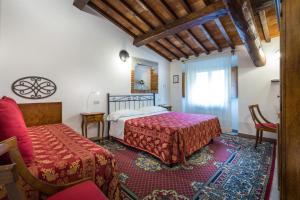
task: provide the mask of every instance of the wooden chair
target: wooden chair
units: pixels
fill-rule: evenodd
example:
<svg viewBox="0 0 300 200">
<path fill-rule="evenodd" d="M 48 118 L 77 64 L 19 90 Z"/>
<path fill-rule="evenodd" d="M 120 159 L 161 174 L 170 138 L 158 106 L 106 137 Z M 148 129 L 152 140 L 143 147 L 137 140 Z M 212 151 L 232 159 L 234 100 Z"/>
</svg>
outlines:
<svg viewBox="0 0 300 200">
<path fill-rule="evenodd" d="M 262 114 L 258 105 L 259 104 L 254 104 L 256 105 L 250 105 L 249 108 L 250 112 L 256 128 L 256 136 L 255 149 L 257 146 L 258 142 L 261 143 L 262 141 L 263 135 L 263 131 L 269 131 L 267 132 L 277 133 L 277 125 L 267 120 Z"/>
<path fill-rule="evenodd" d="M 102 200 L 107 199 L 104 195 L 90 179 L 84 179 L 74 182 L 68 184 L 56 185 L 47 183 L 40 180 L 31 174 L 23 160 L 23 159 L 18 149 L 17 144 L 16 138 L 13 137 L 4 141 L 0 142 L 0 156 L 6 153 L 8 153 L 13 164 L 3 165 L 0 166 L 0 185 L 4 185 L 7 192 L 7 195 L 10 200 L 24 200 L 26 199 L 25 195 L 22 190 L 17 183 L 19 176 L 34 189 L 39 191 L 44 199 L 46 197 L 51 200 L 72 199 L 93 199 Z M 77 195 L 74 197 L 75 193 Z"/>
</svg>

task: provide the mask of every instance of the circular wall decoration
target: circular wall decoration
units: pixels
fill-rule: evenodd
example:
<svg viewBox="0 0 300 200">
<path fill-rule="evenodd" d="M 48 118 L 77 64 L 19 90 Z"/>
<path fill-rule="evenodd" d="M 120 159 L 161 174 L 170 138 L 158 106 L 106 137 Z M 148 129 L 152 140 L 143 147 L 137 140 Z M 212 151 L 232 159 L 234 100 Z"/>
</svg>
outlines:
<svg viewBox="0 0 300 200">
<path fill-rule="evenodd" d="M 56 92 L 57 88 L 54 82 L 46 78 L 35 76 L 31 76 L 27 77 L 24 77 L 17 80 L 12 84 L 12 91 L 17 95 L 23 98 L 30 99 L 41 99 L 46 98 L 51 96 Z"/>
</svg>

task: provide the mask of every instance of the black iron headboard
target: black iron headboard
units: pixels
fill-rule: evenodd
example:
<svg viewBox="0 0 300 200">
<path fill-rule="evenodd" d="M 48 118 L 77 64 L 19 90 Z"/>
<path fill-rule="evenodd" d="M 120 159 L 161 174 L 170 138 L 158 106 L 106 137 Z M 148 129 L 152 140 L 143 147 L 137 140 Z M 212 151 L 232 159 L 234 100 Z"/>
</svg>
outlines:
<svg viewBox="0 0 300 200">
<path fill-rule="evenodd" d="M 154 106 L 155 104 L 155 93 L 151 94 L 139 94 L 119 95 L 112 95 L 108 93 L 107 96 L 107 110 L 108 114 L 110 114 L 112 110 L 117 111 L 117 110 L 126 109 L 138 109 L 142 107 L 149 106 Z"/>
</svg>

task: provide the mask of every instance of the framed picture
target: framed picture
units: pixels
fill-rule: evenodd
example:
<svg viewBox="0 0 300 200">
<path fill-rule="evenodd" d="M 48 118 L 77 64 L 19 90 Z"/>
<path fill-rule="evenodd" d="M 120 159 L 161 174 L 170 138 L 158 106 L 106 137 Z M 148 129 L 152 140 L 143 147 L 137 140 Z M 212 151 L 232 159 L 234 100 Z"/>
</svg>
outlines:
<svg viewBox="0 0 300 200">
<path fill-rule="evenodd" d="M 173 84 L 179 83 L 179 75 L 173 75 Z"/>
</svg>

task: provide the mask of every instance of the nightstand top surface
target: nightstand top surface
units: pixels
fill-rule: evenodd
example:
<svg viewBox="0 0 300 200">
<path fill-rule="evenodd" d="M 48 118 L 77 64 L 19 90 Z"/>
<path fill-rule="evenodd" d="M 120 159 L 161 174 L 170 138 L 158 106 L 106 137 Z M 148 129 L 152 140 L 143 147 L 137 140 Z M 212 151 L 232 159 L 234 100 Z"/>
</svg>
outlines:
<svg viewBox="0 0 300 200">
<path fill-rule="evenodd" d="M 91 112 L 87 113 L 89 112 L 85 112 L 83 113 L 79 113 L 83 116 L 87 116 L 96 115 L 103 115 L 106 113 L 100 112 Z"/>
</svg>

